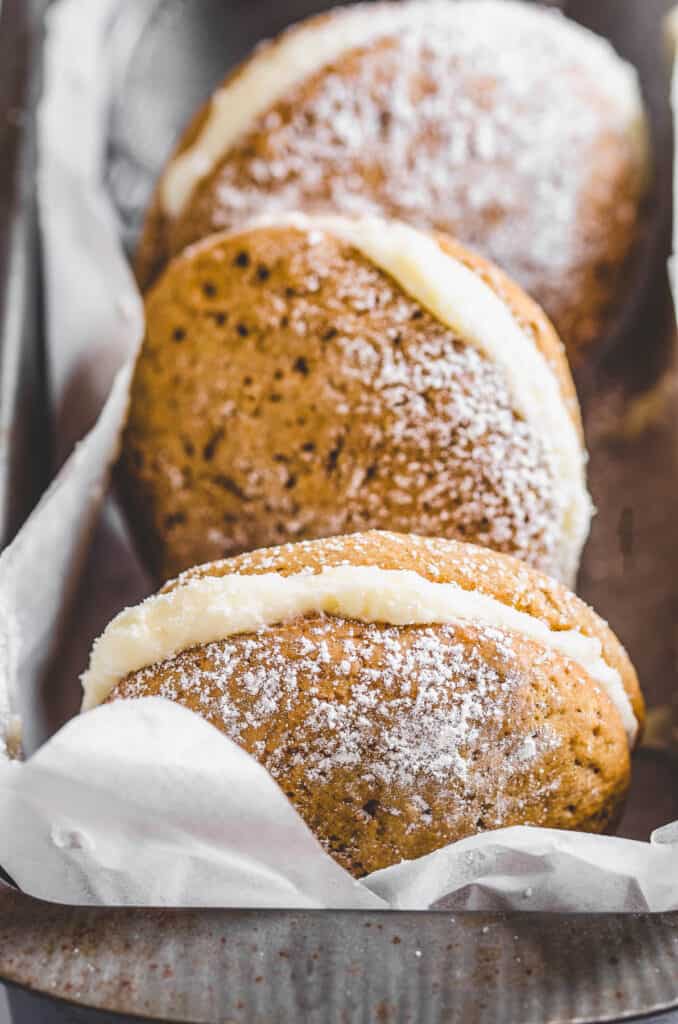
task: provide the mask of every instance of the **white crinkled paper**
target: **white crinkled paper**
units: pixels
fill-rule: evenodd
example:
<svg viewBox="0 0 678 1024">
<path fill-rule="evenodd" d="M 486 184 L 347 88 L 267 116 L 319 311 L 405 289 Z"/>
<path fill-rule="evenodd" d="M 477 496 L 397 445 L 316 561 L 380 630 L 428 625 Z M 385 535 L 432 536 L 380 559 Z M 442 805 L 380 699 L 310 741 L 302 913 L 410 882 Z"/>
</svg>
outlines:
<svg viewBox="0 0 678 1024">
<path fill-rule="evenodd" d="M 326 854 L 265 769 L 193 713 L 159 698 L 104 706 L 70 721 L 25 762 L 0 762 L 0 863 L 25 892 L 60 903 L 128 905 L 502 909 L 576 911 L 654 911 L 678 908 L 678 824 L 665 826 L 648 843 L 543 829 L 515 828 L 480 835 L 356 881 Z M 100 183 L 106 116 L 106 38 L 115 0 L 63 0 L 50 11 L 45 93 L 40 118 L 41 161 L 39 191 L 45 249 L 52 397 L 62 452 L 100 416 L 68 460 L 15 542 L 0 557 L 0 737 L 21 714 L 26 751 L 32 752 L 76 706 L 76 680 L 92 640 L 116 611 L 146 594 L 149 584 L 131 551 L 117 512 L 110 501 L 100 513 L 126 404 L 132 358 L 142 331 L 142 308 L 120 244 L 115 217 Z"/>
<path fill-rule="evenodd" d="M 158 697 L 107 705 L 74 719 L 25 764 L 6 765 L 0 778 L 0 822 L 11 827 L 0 830 L 0 860 L 21 887 L 42 898 L 84 904 L 370 908 L 418 909 L 435 905 L 448 909 L 645 910 L 678 906 L 678 883 L 675 847 L 542 829 L 514 828 L 472 837 L 418 860 L 397 865 L 357 882 L 325 853 L 267 772 L 241 749 L 191 712 Z"/>
</svg>

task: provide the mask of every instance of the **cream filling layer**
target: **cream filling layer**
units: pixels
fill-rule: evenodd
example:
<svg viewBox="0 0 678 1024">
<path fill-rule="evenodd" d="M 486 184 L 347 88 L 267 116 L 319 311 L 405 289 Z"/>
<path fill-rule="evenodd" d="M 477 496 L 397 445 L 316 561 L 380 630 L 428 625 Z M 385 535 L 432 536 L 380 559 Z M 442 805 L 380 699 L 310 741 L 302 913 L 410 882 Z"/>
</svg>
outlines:
<svg viewBox="0 0 678 1024">
<path fill-rule="evenodd" d="M 130 673 L 164 661 L 192 647 L 252 632 L 313 613 L 322 613 L 368 623 L 383 623 L 397 626 L 447 624 L 463 621 L 520 633 L 576 662 L 606 691 L 622 719 L 630 744 L 635 740 L 637 721 L 618 672 L 603 660 L 600 641 L 574 630 L 553 631 L 541 620 L 476 591 L 468 591 L 452 583 L 434 583 L 409 570 L 385 570 L 377 567 L 345 565 L 326 569 L 317 574 L 300 574 L 284 577 L 276 573 L 195 578 L 169 592 L 151 596 L 140 605 L 126 609 L 113 619 L 93 647 L 88 670 L 81 676 L 84 692 L 83 711 L 104 702 L 117 683 Z"/>
<path fill-rule="evenodd" d="M 435 237 L 396 221 L 387 221 L 377 218 L 352 219 L 335 216 L 309 216 L 294 212 L 257 219 L 253 226 L 290 226 L 306 232 L 324 231 L 347 242 L 394 279 L 411 296 L 467 343 L 474 346 L 503 372 L 516 410 L 532 427 L 550 459 L 560 519 L 559 577 L 570 586 L 574 583 L 582 549 L 588 535 L 593 507 L 586 486 L 586 455 L 561 393 L 555 374 L 531 338 L 518 324 L 509 308 L 479 276 L 441 248 Z"/>
<path fill-rule="evenodd" d="M 264 113 L 293 88 L 352 49 L 368 46 L 377 39 L 386 38 L 429 23 L 432 31 L 444 20 L 463 31 L 470 18 L 480 18 L 487 24 L 496 26 L 498 18 L 526 19 L 534 25 L 534 18 L 547 16 L 520 3 L 485 1 L 472 3 L 449 0 L 412 0 L 398 5 L 361 4 L 343 9 L 288 30 L 272 44 L 259 48 L 231 82 L 214 93 L 206 121 L 192 145 L 174 159 L 165 171 L 161 185 L 161 201 L 165 212 L 173 219 L 179 215 L 200 180 L 208 175 L 226 153 L 247 131 L 257 117 Z M 642 143 L 642 103 L 635 71 L 619 58 L 607 42 L 572 22 L 563 19 L 559 24 L 564 44 L 597 60 L 600 66 L 599 82 L 607 82 L 610 94 L 628 119 L 630 132 Z"/>
</svg>

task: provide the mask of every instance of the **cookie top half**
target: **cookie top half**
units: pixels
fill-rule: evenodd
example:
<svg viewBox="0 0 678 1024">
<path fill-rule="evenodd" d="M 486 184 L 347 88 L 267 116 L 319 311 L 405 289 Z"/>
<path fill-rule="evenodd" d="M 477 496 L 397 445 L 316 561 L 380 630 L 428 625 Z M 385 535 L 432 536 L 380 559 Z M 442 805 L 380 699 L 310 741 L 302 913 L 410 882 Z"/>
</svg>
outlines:
<svg viewBox="0 0 678 1024">
<path fill-rule="evenodd" d="M 136 367 L 122 462 L 125 495 L 142 551 L 158 576 L 165 579 L 194 564 L 281 542 L 381 528 L 468 540 L 513 554 L 571 584 L 591 519 L 578 405 L 562 345 L 543 312 L 499 270 L 450 239 L 384 219 L 279 214 L 241 230 L 208 237 L 175 259 L 146 297 L 147 333 Z"/>
</svg>

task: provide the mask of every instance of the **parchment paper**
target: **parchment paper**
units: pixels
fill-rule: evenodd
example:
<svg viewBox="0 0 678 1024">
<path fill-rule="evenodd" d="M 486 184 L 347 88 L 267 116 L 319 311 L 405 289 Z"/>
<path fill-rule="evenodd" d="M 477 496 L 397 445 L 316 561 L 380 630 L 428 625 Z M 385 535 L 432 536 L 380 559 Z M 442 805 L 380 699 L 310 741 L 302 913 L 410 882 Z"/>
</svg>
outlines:
<svg viewBox="0 0 678 1024">
<path fill-rule="evenodd" d="M 110 501 L 100 514 L 125 412 L 133 356 L 142 332 L 142 307 L 122 250 L 115 216 L 100 183 L 107 108 L 106 41 L 115 0 L 60 0 L 49 15 L 45 94 L 40 111 L 40 206 L 45 248 L 52 400 L 62 455 L 91 426 L 16 539 L 0 560 L 0 757 L 20 715 L 27 760 L 0 763 L 0 863 L 21 888 L 36 896 L 57 902 L 189 906 L 366 907 L 640 911 L 678 908 L 678 822 L 654 832 L 650 843 L 542 829 L 515 828 L 479 835 L 356 882 L 327 855 L 266 771 L 234 744 L 192 713 L 159 698 L 106 706 L 71 720 L 33 754 L 61 717 L 75 712 L 76 680 L 92 640 L 114 612 L 147 593 L 149 585 L 131 549 L 121 519 Z"/>
</svg>

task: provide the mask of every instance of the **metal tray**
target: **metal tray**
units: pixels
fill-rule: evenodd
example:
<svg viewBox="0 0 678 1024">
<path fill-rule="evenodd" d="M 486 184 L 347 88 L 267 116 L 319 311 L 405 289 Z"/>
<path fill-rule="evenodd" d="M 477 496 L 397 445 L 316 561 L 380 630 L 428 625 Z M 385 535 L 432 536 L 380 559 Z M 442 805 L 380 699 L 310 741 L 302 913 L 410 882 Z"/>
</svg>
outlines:
<svg viewBox="0 0 678 1024">
<path fill-rule="evenodd" d="M 40 334 L 40 296 L 34 184 L 35 143 L 32 113 L 39 89 L 39 48 L 36 37 L 38 13 L 22 0 L 6 0 L 0 11 L 0 548 L 11 539 L 46 484 L 48 460 L 42 387 L 42 354 Z"/>
<path fill-rule="evenodd" d="M 335 1022 L 344 1021 L 575 1022 L 629 1019 L 678 1005 L 678 915 L 594 915 L 125 910 L 72 908 L 38 902 L 0 883 L 0 979 L 9 983 L 16 1022 L 153 1020 Z M 669 246 L 671 143 L 667 69 L 661 64 L 660 21 L 671 0 L 572 0 L 557 6 L 607 36 L 640 68 L 651 113 L 657 163 L 651 222 L 633 290 L 603 359 L 581 376 L 594 494 L 599 510 L 582 572 L 581 592 L 610 619 L 635 658 L 651 704 L 670 702 L 675 689 L 678 594 L 678 377 L 674 349 L 674 321 L 663 269 Z M 109 40 L 117 72 L 115 101 L 111 113 L 107 178 L 128 242 L 132 245 L 152 182 L 183 122 L 232 64 L 259 39 L 294 19 L 331 5 L 321 0 L 123 0 Z M 0 170 L 0 418 L 18 426 L 11 440 L 0 432 L 0 540 L 8 540 L 44 479 L 48 434 L 41 419 L 39 303 L 40 286 L 33 207 L 33 112 L 39 74 L 41 0 L 4 0 L 0 24 L 1 155 Z M 669 755 L 648 751 L 640 754 L 624 834 L 645 839 L 652 827 L 678 816 L 677 769 Z"/>
</svg>

